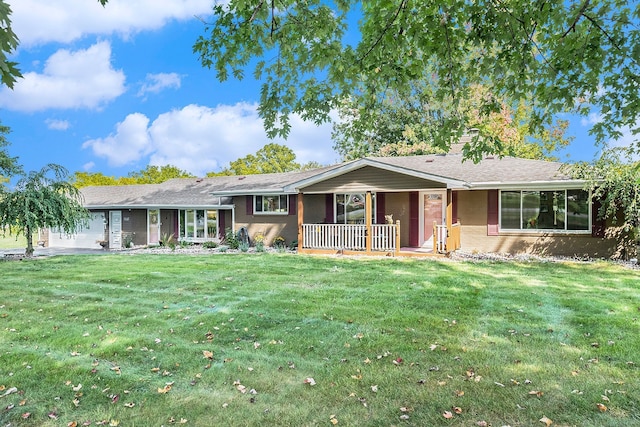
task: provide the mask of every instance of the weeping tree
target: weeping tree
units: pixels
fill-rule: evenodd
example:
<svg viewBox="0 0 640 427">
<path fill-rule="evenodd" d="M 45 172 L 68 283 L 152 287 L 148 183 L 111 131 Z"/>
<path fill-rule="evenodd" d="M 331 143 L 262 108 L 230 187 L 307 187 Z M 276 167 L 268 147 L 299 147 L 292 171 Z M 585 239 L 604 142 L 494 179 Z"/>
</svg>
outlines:
<svg viewBox="0 0 640 427">
<path fill-rule="evenodd" d="M 622 256 L 627 257 L 638 256 L 637 248 L 640 243 L 640 162 L 638 158 L 638 152 L 632 147 L 617 147 L 604 150 L 599 159 L 592 163 L 581 162 L 574 164 L 569 167 L 573 177 L 587 181 L 586 189 L 591 191 L 594 200 L 599 200 L 598 218 L 606 219 L 619 226 L 620 233 L 618 239 Z"/>
<path fill-rule="evenodd" d="M 32 171 L 20 179 L 11 191 L 3 187 L 0 191 L 0 229 L 4 229 L 17 235 L 23 234 L 26 238 L 27 244 L 25 255 L 31 257 L 34 251 L 32 234 L 41 228 L 55 228 L 65 233 L 74 233 L 82 226 L 86 224 L 89 218 L 89 213 L 82 205 L 80 191 L 67 180 L 68 172 L 64 167 L 54 164 L 50 164 L 37 171 Z"/>
</svg>

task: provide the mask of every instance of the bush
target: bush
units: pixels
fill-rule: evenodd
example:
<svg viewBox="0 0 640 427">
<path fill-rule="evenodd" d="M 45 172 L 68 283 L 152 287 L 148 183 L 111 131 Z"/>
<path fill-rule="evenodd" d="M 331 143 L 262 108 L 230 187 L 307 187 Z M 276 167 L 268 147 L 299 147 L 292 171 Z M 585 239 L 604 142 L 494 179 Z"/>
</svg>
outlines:
<svg viewBox="0 0 640 427">
<path fill-rule="evenodd" d="M 274 240 L 273 243 L 273 247 L 277 249 L 284 249 L 286 246 L 286 242 L 285 238 L 281 236 L 277 236 Z"/>
<path fill-rule="evenodd" d="M 238 249 L 239 247 L 240 242 L 237 236 L 233 231 L 231 228 L 227 228 L 225 232 L 225 235 L 224 242 L 228 247 L 230 249 Z"/>
<path fill-rule="evenodd" d="M 265 246 L 263 241 L 256 241 L 255 246 L 256 252 L 265 252 Z"/>
<path fill-rule="evenodd" d="M 128 249 L 133 247 L 133 242 L 135 234 L 136 233 L 122 233 L 124 234 L 123 241 L 123 246 Z"/>
<path fill-rule="evenodd" d="M 218 243 L 214 241 L 205 241 L 202 245 L 203 248 L 208 249 L 214 249 L 218 247 Z"/>
<path fill-rule="evenodd" d="M 249 248 L 249 244 L 243 242 L 239 244 L 239 247 L 238 247 L 241 252 L 248 252 Z"/>
<path fill-rule="evenodd" d="M 175 250 L 177 243 L 176 243 L 174 234 L 164 233 L 161 237 L 159 242 L 161 246 L 166 246 L 170 248 L 173 252 Z"/>
</svg>

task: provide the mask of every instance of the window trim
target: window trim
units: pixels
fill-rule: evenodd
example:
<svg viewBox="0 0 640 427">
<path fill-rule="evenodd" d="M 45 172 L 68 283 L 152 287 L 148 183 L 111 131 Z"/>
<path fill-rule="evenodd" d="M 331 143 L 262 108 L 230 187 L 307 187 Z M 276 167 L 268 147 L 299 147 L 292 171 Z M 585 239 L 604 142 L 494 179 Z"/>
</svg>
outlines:
<svg viewBox="0 0 640 427">
<path fill-rule="evenodd" d="M 201 242 L 214 240 L 219 240 L 220 226 L 219 222 L 220 220 L 220 209 L 194 208 L 181 208 L 177 210 L 178 222 L 178 234 L 177 239 L 192 242 Z M 208 225 L 207 221 L 209 212 L 216 212 L 216 236 L 208 236 Z M 204 211 L 204 237 L 197 237 L 198 230 L 197 217 L 197 211 Z M 193 236 L 188 236 L 187 228 L 188 224 L 193 224 Z M 191 212 L 192 223 L 188 222 L 188 213 Z M 182 229 L 184 226 L 184 235 L 181 235 L 183 230 Z"/>
<path fill-rule="evenodd" d="M 356 192 L 345 192 L 333 193 L 333 224 L 350 224 L 346 221 L 347 219 L 345 214 L 344 222 L 338 222 L 338 202 L 337 200 L 339 195 L 348 196 L 358 195 L 362 195 L 366 198 L 366 191 L 364 192 L 354 191 Z M 372 224 L 377 224 L 377 201 L 376 192 L 371 192 L 372 208 Z M 365 224 L 367 219 L 363 218 L 363 222 L 360 224 Z"/>
<path fill-rule="evenodd" d="M 578 190 L 587 191 L 582 188 L 563 188 L 550 190 L 550 189 L 530 188 L 524 188 L 502 189 L 498 190 L 498 230 L 501 235 L 527 234 L 532 235 L 548 235 L 552 234 L 561 235 L 591 235 L 593 223 L 592 212 L 592 208 L 593 202 L 592 197 L 592 193 L 588 190 L 588 221 L 587 228 L 583 230 L 570 230 L 566 228 L 568 224 L 568 213 L 567 192 L 573 190 Z M 564 219 L 565 229 L 530 229 L 522 228 L 522 218 L 523 200 L 522 196 L 523 192 L 542 192 L 544 191 L 555 191 L 553 192 L 563 191 L 565 195 L 565 217 Z M 502 192 L 520 192 L 520 218 L 519 220 L 520 228 L 502 228 Z"/>
<path fill-rule="evenodd" d="M 261 195 L 253 195 L 253 215 L 263 215 L 285 216 L 289 215 L 289 194 L 263 194 Z M 263 206 L 264 197 L 277 197 L 281 201 L 281 197 L 285 197 L 284 207 L 284 211 L 263 211 L 261 207 L 258 211 L 258 198 L 260 198 L 260 206 Z"/>
</svg>

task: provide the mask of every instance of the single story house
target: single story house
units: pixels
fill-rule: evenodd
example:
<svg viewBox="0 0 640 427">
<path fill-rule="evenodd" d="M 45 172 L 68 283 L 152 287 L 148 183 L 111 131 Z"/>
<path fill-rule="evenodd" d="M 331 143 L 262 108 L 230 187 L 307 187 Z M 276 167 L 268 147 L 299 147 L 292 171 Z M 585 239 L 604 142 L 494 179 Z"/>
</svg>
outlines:
<svg viewBox="0 0 640 427">
<path fill-rule="evenodd" d="M 478 163 L 464 161 L 461 154 L 401 157 L 371 157 L 307 171 L 258 175 L 173 179 L 160 184 L 121 186 L 100 186 L 83 188 L 84 205 L 92 212 L 93 220 L 88 227 L 71 236 L 50 231 L 48 246 L 61 246 L 121 248 L 129 243 L 136 245 L 157 245 L 163 234 L 172 235 L 178 240 L 197 242 L 222 239 L 226 229 L 245 230 L 251 240 L 261 234 L 268 245 L 280 236 L 289 244 L 296 243 L 299 252 L 350 253 L 409 255 L 444 253 L 460 249 L 467 251 L 601 257 L 616 257 L 615 228 L 597 217 L 598 204 L 584 188 L 585 182 L 573 179 L 563 172 L 561 163 L 517 158 L 488 156 Z"/>
</svg>

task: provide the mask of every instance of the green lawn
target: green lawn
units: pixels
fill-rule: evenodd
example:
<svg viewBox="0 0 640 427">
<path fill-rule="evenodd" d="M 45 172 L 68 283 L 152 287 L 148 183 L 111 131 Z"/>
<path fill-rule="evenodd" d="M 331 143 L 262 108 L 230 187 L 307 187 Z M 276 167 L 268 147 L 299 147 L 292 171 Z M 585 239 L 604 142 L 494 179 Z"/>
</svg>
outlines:
<svg viewBox="0 0 640 427">
<path fill-rule="evenodd" d="M 544 426 L 547 419 L 555 426 L 640 426 L 640 272 L 605 263 L 514 263 L 434 261 L 430 260 L 321 258 L 287 254 L 149 255 L 110 254 L 99 256 L 71 256 L 0 263 L 0 396 L 0 425 L 72 426 L 76 425 L 166 426 L 332 426 Z"/>
<path fill-rule="evenodd" d="M 3 234 L 0 228 L 0 250 L 7 249 L 22 249 L 26 248 L 26 238 L 22 235 L 17 237 L 14 235 Z M 37 233 L 32 241 L 37 242 Z"/>
</svg>

